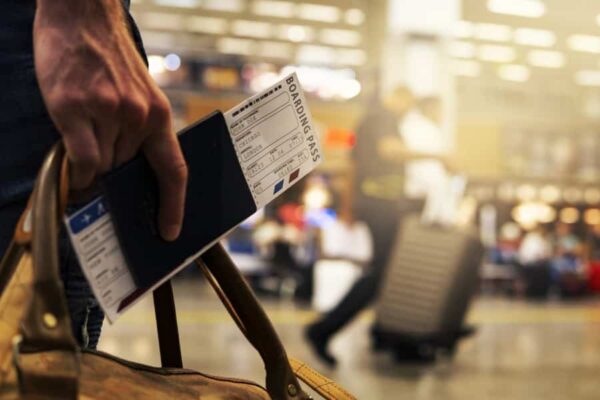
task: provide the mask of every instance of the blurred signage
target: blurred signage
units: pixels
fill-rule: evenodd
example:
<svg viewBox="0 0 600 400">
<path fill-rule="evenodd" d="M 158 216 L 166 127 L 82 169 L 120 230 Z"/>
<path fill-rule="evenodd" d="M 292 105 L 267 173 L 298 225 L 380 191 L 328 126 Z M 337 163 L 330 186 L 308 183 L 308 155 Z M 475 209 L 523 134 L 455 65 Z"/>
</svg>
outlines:
<svg viewBox="0 0 600 400">
<path fill-rule="evenodd" d="M 237 90 L 241 88 L 241 79 L 239 69 L 231 67 L 207 66 L 201 73 L 201 79 L 204 87 L 209 90 L 221 90 L 226 91 Z"/>
</svg>

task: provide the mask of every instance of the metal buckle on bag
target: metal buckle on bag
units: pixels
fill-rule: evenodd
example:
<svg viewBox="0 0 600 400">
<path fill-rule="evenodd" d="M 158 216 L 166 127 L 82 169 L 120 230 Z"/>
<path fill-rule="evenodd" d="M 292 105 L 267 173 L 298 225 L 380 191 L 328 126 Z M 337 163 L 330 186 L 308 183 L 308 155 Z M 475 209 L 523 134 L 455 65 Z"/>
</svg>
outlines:
<svg viewBox="0 0 600 400">
<path fill-rule="evenodd" d="M 60 370 L 61 374 L 37 373 L 39 372 L 24 369 L 22 363 L 22 347 L 24 339 L 22 335 L 16 335 L 12 340 L 12 352 L 13 364 L 16 371 L 19 385 L 19 390 L 22 395 L 27 394 L 37 394 L 64 399 L 76 399 L 78 391 L 78 383 L 81 372 L 80 362 L 81 360 L 81 351 L 77 348 L 68 350 L 68 354 L 72 356 L 71 368 L 67 368 Z M 44 352 L 42 349 L 31 353 L 32 354 Z M 71 370 L 72 374 L 67 371 Z"/>
</svg>

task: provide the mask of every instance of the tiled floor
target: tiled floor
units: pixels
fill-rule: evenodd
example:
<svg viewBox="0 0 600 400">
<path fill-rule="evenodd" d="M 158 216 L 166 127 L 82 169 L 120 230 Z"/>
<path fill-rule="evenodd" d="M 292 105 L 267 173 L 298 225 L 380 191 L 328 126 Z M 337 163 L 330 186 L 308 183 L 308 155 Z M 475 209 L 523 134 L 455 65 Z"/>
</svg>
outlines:
<svg viewBox="0 0 600 400">
<path fill-rule="evenodd" d="M 309 352 L 302 338 L 302 326 L 315 317 L 313 312 L 295 307 L 289 302 L 266 302 L 266 307 L 290 353 L 308 362 L 343 384 L 360 399 L 390 399 L 457 400 L 482 399 L 555 400 L 600 399 L 600 300 L 571 303 L 548 303 L 540 304 L 490 299 L 478 299 L 468 319 L 480 328 L 476 335 L 462 343 L 455 360 L 442 360 L 436 366 L 396 365 L 388 354 L 372 354 L 367 333 L 372 316 L 367 312 L 332 343 L 333 349 L 340 360 L 340 366 L 334 371 L 325 369 Z M 263 382 L 263 369 L 259 357 L 247 343 L 209 289 L 196 282 L 179 283 L 175 286 L 185 366 L 215 374 L 243 377 Z M 158 365 L 158 352 L 151 301 L 145 301 L 133 309 L 113 326 L 106 326 L 100 345 L 100 349 L 140 362 Z"/>
</svg>

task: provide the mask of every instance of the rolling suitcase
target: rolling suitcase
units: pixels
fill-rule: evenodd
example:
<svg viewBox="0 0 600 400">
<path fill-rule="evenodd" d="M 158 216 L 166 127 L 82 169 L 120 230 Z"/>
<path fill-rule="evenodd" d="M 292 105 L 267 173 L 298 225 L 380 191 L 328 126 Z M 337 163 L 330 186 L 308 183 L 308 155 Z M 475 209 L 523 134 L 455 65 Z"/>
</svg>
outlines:
<svg viewBox="0 0 600 400">
<path fill-rule="evenodd" d="M 376 307 L 376 321 L 372 331 L 375 348 L 393 350 L 398 360 L 434 360 L 439 349 L 444 349 L 453 353 L 457 340 L 471 332 L 463 327 L 463 320 L 477 286 L 479 265 L 483 256 L 483 248 L 476 233 L 466 228 L 446 228 L 424 225 L 417 214 L 405 218 L 396 240 L 396 245 L 391 255 Z"/>
</svg>

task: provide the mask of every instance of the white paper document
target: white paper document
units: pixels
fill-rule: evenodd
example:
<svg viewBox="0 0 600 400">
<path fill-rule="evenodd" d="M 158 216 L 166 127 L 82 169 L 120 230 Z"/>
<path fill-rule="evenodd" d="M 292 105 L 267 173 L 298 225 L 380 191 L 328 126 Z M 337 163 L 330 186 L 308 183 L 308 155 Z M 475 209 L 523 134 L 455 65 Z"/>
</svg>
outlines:
<svg viewBox="0 0 600 400">
<path fill-rule="evenodd" d="M 314 169 L 322 160 L 319 135 L 315 128 L 303 93 L 296 74 L 292 74 L 264 91 L 255 95 L 224 114 L 231 138 L 241 167 L 257 208 L 262 208 Z M 84 273 L 98 301 L 109 321 L 113 322 L 146 294 L 180 271 L 187 263 L 176 268 L 153 287 L 143 290 L 137 287 L 127 266 L 108 210 L 102 198 L 98 198 L 81 209 L 65 218 L 67 229 Z M 216 242 L 222 238 L 214 238 Z"/>
</svg>

